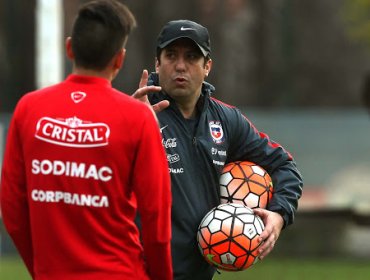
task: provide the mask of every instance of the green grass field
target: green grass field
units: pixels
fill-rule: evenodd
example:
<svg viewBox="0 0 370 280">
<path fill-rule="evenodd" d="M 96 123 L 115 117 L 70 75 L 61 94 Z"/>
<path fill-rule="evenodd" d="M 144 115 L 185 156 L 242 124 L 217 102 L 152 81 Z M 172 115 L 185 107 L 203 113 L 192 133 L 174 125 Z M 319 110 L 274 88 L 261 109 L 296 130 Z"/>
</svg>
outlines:
<svg viewBox="0 0 370 280">
<path fill-rule="evenodd" d="M 359 261 L 351 260 L 319 260 L 279 259 L 271 258 L 260 262 L 243 272 L 222 272 L 214 277 L 214 280 L 239 280 L 252 279 L 275 280 L 326 280 L 361 280 L 368 279 L 370 272 L 370 260 Z M 22 262 L 17 258 L 9 258 L 2 257 L 0 260 L 0 280 L 30 280 L 31 278 L 28 274 Z"/>
<path fill-rule="evenodd" d="M 0 256 L 0 279 L 3 280 L 30 280 L 31 278 L 29 275 L 27 270 L 23 263 L 19 258 L 15 257 L 4 257 Z"/>
<path fill-rule="evenodd" d="M 370 274 L 370 260 L 365 260 L 360 261 L 350 260 L 346 261 L 342 260 L 311 260 L 289 259 L 277 259 L 270 258 L 255 264 L 255 265 L 242 272 L 232 273 L 221 272 L 221 275 L 217 275 L 213 280 L 239 280 L 252 279 L 275 280 L 327 280 L 365 280 Z"/>
</svg>

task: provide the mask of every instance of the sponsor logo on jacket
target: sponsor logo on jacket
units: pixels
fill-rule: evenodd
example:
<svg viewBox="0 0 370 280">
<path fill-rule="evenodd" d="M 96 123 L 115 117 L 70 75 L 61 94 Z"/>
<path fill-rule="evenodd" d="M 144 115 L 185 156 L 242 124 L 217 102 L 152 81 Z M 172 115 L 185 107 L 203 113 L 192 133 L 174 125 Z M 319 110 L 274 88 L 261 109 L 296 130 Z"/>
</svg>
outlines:
<svg viewBox="0 0 370 280">
<path fill-rule="evenodd" d="M 113 170 L 108 166 L 98 166 L 94 164 L 89 164 L 81 162 L 80 163 L 68 161 L 55 160 L 51 160 L 45 159 L 43 160 L 33 159 L 31 172 L 35 175 L 41 174 L 42 175 L 46 175 L 63 176 L 80 178 L 87 179 L 92 179 L 107 182 L 111 180 L 113 175 Z"/>
<path fill-rule="evenodd" d="M 60 203 L 88 207 L 94 207 L 98 208 L 105 207 L 109 207 L 109 201 L 107 196 L 103 196 L 88 194 L 83 194 L 73 193 L 61 191 L 49 191 L 34 189 L 31 193 L 31 197 L 33 201 L 37 202 L 46 203 Z"/>
<path fill-rule="evenodd" d="M 85 92 L 77 91 L 76 92 L 72 92 L 71 94 L 71 98 L 75 104 L 79 103 L 84 100 L 87 95 Z"/>
<path fill-rule="evenodd" d="M 169 164 L 172 164 L 177 162 L 180 161 L 180 156 L 177 154 L 167 154 L 167 159 Z"/>
<path fill-rule="evenodd" d="M 178 147 L 177 146 L 177 139 L 175 138 L 169 138 L 167 139 L 162 139 L 162 144 L 165 149 L 172 148 Z"/>
<path fill-rule="evenodd" d="M 223 142 L 224 142 L 224 134 L 222 126 L 220 122 L 218 121 L 210 121 L 209 124 L 210 133 L 214 142 L 214 143 L 219 144 Z"/>
<path fill-rule="evenodd" d="M 97 123 L 85 122 L 75 117 L 68 118 L 63 120 L 44 117 L 37 122 L 35 137 L 43 141 L 62 146 L 81 148 L 86 148 L 103 146 L 108 145 L 110 132 L 109 126 L 104 123 Z"/>
<path fill-rule="evenodd" d="M 180 174 L 184 173 L 184 168 L 180 167 L 182 168 L 171 168 L 173 167 L 169 168 L 169 173 L 176 174 Z"/>
<path fill-rule="evenodd" d="M 219 150 L 216 148 L 212 147 L 211 150 L 212 155 L 217 155 L 221 157 L 226 157 L 227 155 L 227 151 L 225 150 Z"/>
</svg>

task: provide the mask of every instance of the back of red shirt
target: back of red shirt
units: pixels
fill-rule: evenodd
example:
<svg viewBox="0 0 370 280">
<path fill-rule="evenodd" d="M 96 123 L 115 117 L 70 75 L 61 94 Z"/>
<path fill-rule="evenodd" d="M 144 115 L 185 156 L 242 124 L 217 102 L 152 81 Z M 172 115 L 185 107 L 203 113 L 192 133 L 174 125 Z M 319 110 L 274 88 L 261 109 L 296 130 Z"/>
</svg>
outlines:
<svg viewBox="0 0 370 280">
<path fill-rule="evenodd" d="M 170 279 L 172 274 L 169 245 L 170 237 L 170 209 L 171 203 L 170 184 L 165 154 L 161 143 L 159 130 L 151 111 L 145 105 L 112 88 L 109 81 L 99 78 L 71 75 L 63 83 L 25 95 L 17 106 L 10 126 L 3 166 L 1 193 L 1 205 L 5 225 L 30 271 L 36 279 L 102 279 L 109 276 L 109 279 L 148 279 L 147 273 L 153 278 Z M 140 213 L 143 226 L 142 238 L 145 253 L 140 243 L 138 230 L 134 223 L 137 207 Z M 156 253 L 153 248 L 160 248 Z"/>
</svg>

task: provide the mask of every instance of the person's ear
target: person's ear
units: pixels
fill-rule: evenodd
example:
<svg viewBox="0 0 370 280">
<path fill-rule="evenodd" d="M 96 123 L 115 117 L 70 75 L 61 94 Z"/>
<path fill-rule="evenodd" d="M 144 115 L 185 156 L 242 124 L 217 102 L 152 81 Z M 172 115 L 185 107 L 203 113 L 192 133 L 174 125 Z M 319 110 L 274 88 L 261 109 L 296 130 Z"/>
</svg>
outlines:
<svg viewBox="0 0 370 280">
<path fill-rule="evenodd" d="M 126 49 L 124 48 L 122 48 L 117 54 L 114 61 L 114 66 L 113 64 L 114 69 L 121 69 L 123 65 L 125 59 L 126 53 Z"/>
<path fill-rule="evenodd" d="M 212 61 L 210 58 L 205 64 L 205 72 L 204 70 L 205 77 L 209 77 L 208 76 L 211 70 L 212 66 Z"/>
<path fill-rule="evenodd" d="M 66 53 L 67 57 L 71 60 L 74 60 L 74 55 L 72 47 L 72 39 L 71 37 L 67 37 L 65 43 Z"/>
<path fill-rule="evenodd" d="M 155 69 L 157 74 L 159 71 L 158 67 L 159 69 L 159 61 L 157 57 L 155 59 Z"/>
</svg>

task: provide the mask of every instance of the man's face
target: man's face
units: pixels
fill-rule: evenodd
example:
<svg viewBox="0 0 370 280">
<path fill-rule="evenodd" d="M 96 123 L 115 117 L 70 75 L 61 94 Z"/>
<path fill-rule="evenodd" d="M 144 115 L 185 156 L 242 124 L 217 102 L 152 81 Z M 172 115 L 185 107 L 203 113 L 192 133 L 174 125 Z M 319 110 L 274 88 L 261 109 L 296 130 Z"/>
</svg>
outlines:
<svg viewBox="0 0 370 280">
<path fill-rule="evenodd" d="M 166 93 L 177 101 L 182 102 L 197 99 L 201 92 L 202 83 L 210 70 L 212 61 L 210 60 L 206 62 L 201 52 L 195 43 L 189 39 L 183 38 L 175 41 L 163 49 L 158 60 L 156 62 L 156 71 L 159 75 L 159 83 L 163 90 Z"/>
</svg>

